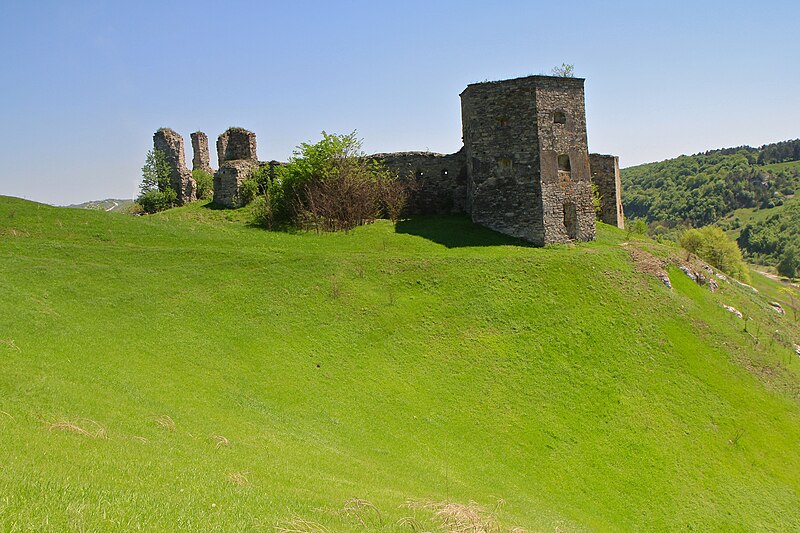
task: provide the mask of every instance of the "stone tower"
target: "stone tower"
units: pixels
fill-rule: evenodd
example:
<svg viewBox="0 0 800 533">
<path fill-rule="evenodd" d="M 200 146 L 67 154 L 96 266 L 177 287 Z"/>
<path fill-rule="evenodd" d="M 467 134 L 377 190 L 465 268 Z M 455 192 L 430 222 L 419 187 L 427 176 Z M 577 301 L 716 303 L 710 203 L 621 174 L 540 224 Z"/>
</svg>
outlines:
<svg viewBox="0 0 800 533">
<path fill-rule="evenodd" d="M 182 136 L 168 128 L 160 128 L 153 136 L 154 149 L 163 152 L 170 167 L 170 184 L 177 194 L 177 202 L 179 206 L 196 200 L 196 185 L 185 163 L 184 146 L 184 142 Z"/>
<path fill-rule="evenodd" d="M 210 160 L 208 138 L 204 132 L 198 131 L 191 134 L 191 137 L 193 152 L 192 170 L 199 170 L 211 175 L 215 174 L 210 165 Z"/>
<path fill-rule="evenodd" d="M 467 167 L 467 189 L 466 208 L 474 222 L 503 233 L 524 239 L 538 245 L 591 240 L 595 238 L 595 223 L 586 129 L 583 79 L 545 76 L 530 76 L 522 78 L 469 85 L 461 94 L 463 134 Z"/>
<path fill-rule="evenodd" d="M 242 128 L 230 128 L 219 136 L 216 144 L 219 164 L 219 168 L 214 177 L 214 203 L 227 207 L 241 207 L 243 203 L 240 192 L 242 183 L 249 178 L 259 165 L 256 152 L 256 134 Z"/>
</svg>

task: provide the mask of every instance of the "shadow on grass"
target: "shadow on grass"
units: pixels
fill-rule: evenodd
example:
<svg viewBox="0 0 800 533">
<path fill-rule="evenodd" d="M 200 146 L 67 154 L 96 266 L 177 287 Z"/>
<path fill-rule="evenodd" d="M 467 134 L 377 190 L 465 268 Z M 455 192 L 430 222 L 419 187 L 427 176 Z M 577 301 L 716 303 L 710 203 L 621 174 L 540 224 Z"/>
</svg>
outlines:
<svg viewBox="0 0 800 533">
<path fill-rule="evenodd" d="M 211 210 L 217 211 L 220 210 L 231 210 L 231 208 L 224 206 L 220 204 L 217 204 L 212 201 L 208 201 L 206 204 L 201 206 L 201 208 Z"/>
<path fill-rule="evenodd" d="M 475 224 L 466 215 L 445 215 L 441 216 L 416 216 L 396 222 L 395 233 L 418 236 L 445 246 L 449 248 L 508 245 L 525 246 L 530 246 L 530 244 L 522 240 L 502 234 Z"/>
</svg>

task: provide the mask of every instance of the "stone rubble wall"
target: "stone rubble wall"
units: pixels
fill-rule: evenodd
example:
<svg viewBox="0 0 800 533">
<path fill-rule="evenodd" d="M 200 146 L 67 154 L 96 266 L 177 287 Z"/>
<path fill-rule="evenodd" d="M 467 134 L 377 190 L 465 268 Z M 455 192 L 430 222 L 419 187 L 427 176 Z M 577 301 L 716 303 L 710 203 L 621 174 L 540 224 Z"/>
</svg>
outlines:
<svg viewBox="0 0 800 533">
<path fill-rule="evenodd" d="M 475 222 L 499 232 L 544 245 L 544 229 L 542 223 L 541 183 L 539 172 L 538 134 L 536 127 L 536 105 L 533 86 L 523 80 L 512 80 L 507 82 L 495 82 L 469 85 L 461 94 L 463 136 L 468 175 L 467 198 L 467 211 Z"/>
<path fill-rule="evenodd" d="M 230 208 L 237 208 L 243 206 L 241 195 L 241 186 L 243 182 L 247 180 L 258 167 L 258 163 L 248 160 L 235 160 L 231 161 L 226 161 L 214 175 L 214 186 L 213 203 Z"/>
<path fill-rule="evenodd" d="M 585 115 L 583 80 L 574 78 L 537 77 L 535 93 L 540 159 L 540 171 L 542 194 L 543 225 L 545 232 L 544 244 L 594 240 L 596 232 L 595 215 L 593 203 Z M 559 157 L 568 156 L 570 170 L 561 170 L 559 162 Z M 564 118 L 564 123 L 558 123 L 557 114 Z"/>
<path fill-rule="evenodd" d="M 370 158 L 383 162 L 389 170 L 396 172 L 400 179 L 411 184 L 411 193 L 404 214 L 411 215 L 446 214 L 464 212 L 466 207 L 466 160 L 463 149 L 457 153 L 448 155 L 428 152 L 406 152 L 374 154 Z"/>
<path fill-rule="evenodd" d="M 467 210 L 475 222 L 505 234 L 521 238 L 537 245 L 593 240 L 596 233 L 586 132 L 583 79 L 543 76 L 529 77 L 470 85 L 461 94 L 463 135 L 466 153 L 468 181 L 467 192 Z M 560 159 L 566 159 L 562 169 Z"/>
<path fill-rule="evenodd" d="M 217 148 L 219 163 L 219 169 L 214 175 L 214 190 L 213 203 L 231 208 L 241 207 L 243 204 L 241 196 L 241 186 L 259 166 L 256 149 L 256 138 L 255 134 L 241 128 L 230 128 L 218 137 Z"/>
<path fill-rule="evenodd" d="M 597 187 L 600 197 L 600 221 L 624 229 L 624 215 L 621 194 L 621 185 L 619 167 L 619 157 L 611 155 L 590 154 L 590 165 L 592 177 L 592 181 Z"/>
<path fill-rule="evenodd" d="M 210 165 L 210 158 L 208 140 L 207 136 L 204 132 L 198 131 L 191 134 L 191 138 L 193 151 L 192 170 L 200 170 L 213 176 L 214 172 Z"/>
<path fill-rule="evenodd" d="M 177 194 L 177 202 L 179 206 L 196 200 L 196 185 L 185 163 L 184 146 L 184 142 L 182 136 L 168 128 L 161 128 L 154 134 L 153 139 L 154 150 L 158 150 L 164 153 L 167 161 L 170 167 L 170 184 Z"/>
</svg>

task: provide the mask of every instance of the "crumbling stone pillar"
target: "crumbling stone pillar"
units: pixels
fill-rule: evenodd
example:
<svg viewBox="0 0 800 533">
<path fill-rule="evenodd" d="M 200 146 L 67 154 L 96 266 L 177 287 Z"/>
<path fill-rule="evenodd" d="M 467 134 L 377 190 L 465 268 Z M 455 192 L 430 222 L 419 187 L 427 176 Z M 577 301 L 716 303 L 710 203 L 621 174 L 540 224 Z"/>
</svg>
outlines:
<svg viewBox="0 0 800 533">
<path fill-rule="evenodd" d="M 241 184 L 249 178 L 259 165 L 256 152 L 256 135 L 242 128 L 230 128 L 217 139 L 217 148 L 219 164 L 219 169 L 214 176 L 214 203 L 227 207 L 241 207 L 243 203 L 241 196 Z"/>
<path fill-rule="evenodd" d="M 621 195 L 621 186 L 618 157 L 610 155 L 590 154 L 590 163 L 592 178 L 600 196 L 600 220 L 607 224 L 614 225 L 620 228 L 624 228 L 624 216 Z"/>
<path fill-rule="evenodd" d="M 184 146 L 184 142 L 182 136 L 168 128 L 160 128 L 153 136 L 154 149 L 163 152 L 170 167 L 170 184 L 177 194 L 177 202 L 179 206 L 190 202 L 196 200 L 196 185 L 185 163 Z"/>
<path fill-rule="evenodd" d="M 200 170 L 213 176 L 214 172 L 210 165 L 210 159 L 208 141 L 207 135 L 204 132 L 198 131 L 191 134 L 192 145 L 193 149 L 193 166 L 192 170 Z"/>
</svg>

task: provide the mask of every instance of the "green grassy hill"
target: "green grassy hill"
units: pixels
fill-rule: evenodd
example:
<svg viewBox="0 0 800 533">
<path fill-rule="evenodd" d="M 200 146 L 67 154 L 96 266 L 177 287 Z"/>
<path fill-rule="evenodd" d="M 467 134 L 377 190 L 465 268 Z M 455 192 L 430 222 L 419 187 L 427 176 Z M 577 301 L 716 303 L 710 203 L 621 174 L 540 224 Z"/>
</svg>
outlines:
<svg viewBox="0 0 800 533">
<path fill-rule="evenodd" d="M 672 290 L 649 273 L 657 259 L 679 253 L 648 241 L 627 242 L 625 232 L 601 225 L 598 241 L 577 246 L 527 247 L 456 217 L 414 219 L 395 225 L 382 221 L 347 234 L 277 233 L 247 226 L 245 211 L 223 211 L 196 204 L 150 217 L 58 208 L 0 196 L 0 530 L 144 530 L 389 531 L 456 530 L 459 519 L 487 522 L 486 531 L 645 530 L 797 530 L 800 526 L 800 360 L 793 350 L 800 331 L 790 306 L 794 300 L 771 281 L 755 276 L 760 292 L 725 282 L 714 295 L 671 266 Z M 746 323 L 720 306 L 732 305 L 751 319 Z M 778 297 L 788 312 L 782 317 L 768 303 Z"/>
</svg>

